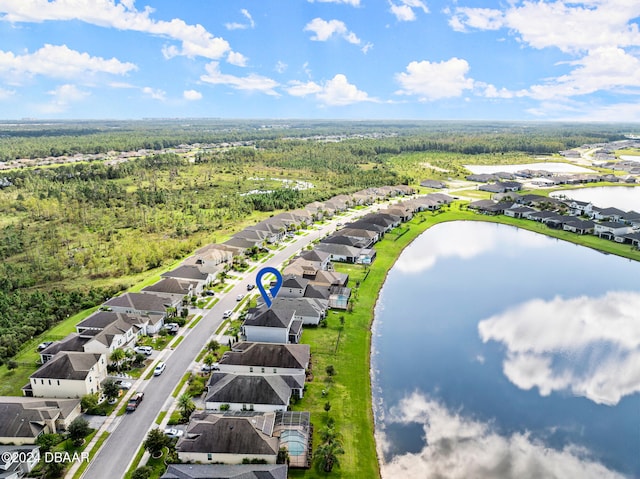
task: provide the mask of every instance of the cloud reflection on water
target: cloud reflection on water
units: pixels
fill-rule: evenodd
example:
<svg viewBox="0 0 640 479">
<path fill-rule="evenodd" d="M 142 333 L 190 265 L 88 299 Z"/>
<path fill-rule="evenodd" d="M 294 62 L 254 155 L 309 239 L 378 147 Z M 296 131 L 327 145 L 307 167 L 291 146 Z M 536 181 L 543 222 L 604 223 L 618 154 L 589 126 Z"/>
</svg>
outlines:
<svg viewBox="0 0 640 479">
<path fill-rule="evenodd" d="M 514 385 L 526 390 L 537 387 L 543 397 L 554 391 L 569 391 L 575 395 L 583 396 L 599 404 L 616 405 L 623 397 L 640 391 L 640 321 L 638 316 L 640 309 L 640 294 L 633 292 L 610 292 L 601 297 L 595 298 L 584 296 L 567 299 L 556 297 L 549 301 L 537 299 L 526 302 L 480 322 L 478 328 L 481 339 L 485 342 L 492 340 L 503 343 L 507 349 L 502 371 Z"/>
<path fill-rule="evenodd" d="M 414 392 L 392 408 L 385 422 L 405 424 L 416 423 L 423 425 L 426 442 L 424 448 L 418 453 L 410 453 L 396 456 L 388 463 L 382 465 L 382 478 L 389 479 L 404 477 L 412 478 L 483 479 L 534 479 L 545 478 L 616 479 L 625 477 L 608 469 L 591 458 L 588 450 L 574 445 L 557 450 L 546 447 L 542 442 L 525 433 L 516 433 L 510 436 L 503 436 L 494 431 L 490 424 L 480 422 L 449 410 L 441 404 L 418 392 Z M 378 445 L 384 449 L 389 446 L 382 430 L 378 437 Z"/>
<path fill-rule="evenodd" d="M 550 239 L 542 235 L 531 233 L 514 227 L 470 221 L 459 221 L 446 224 L 448 234 L 445 241 L 437 234 L 424 235 L 418 238 L 414 244 L 401 254 L 393 269 L 406 274 L 417 274 L 430 269 L 440 260 L 450 258 L 470 259 L 498 248 L 502 249 L 505 255 L 516 253 L 515 249 L 509 248 L 515 244 L 516 238 L 519 247 L 545 247 Z M 437 225 L 432 228 L 437 228 L 445 225 Z"/>
</svg>

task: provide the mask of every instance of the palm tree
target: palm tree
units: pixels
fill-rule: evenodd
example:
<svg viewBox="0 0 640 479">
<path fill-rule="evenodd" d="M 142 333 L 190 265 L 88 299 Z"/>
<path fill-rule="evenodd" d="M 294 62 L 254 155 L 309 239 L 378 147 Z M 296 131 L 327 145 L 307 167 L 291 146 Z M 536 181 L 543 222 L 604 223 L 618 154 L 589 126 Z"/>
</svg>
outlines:
<svg viewBox="0 0 640 479">
<path fill-rule="evenodd" d="M 177 406 L 181 413 L 182 418 L 186 420 L 195 409 L 195 405 L 192 400 L 190 395 L 185 393 L 181 395 L 178 399 Z"/>
<path fill-rule="evenodd" d="M 321 445 L 316 449 L 315 454 L 318 466 L 325 472 L 331 472 L 334 466 L 339 466 L 339 461 L 337 456 L 344 453 L 343 447 L 339 441 L 335 440 L 332 442 L 328 442 Z"/>
<path fill-rule="evenodd" d="M 206 366 L 208 367 L 208 371 L 212 371 L 211 370 L 212 365 L 216 362 L 216 358 L 211 354 L 207 354 L 204 359 L 203 361 Z"/>
<path fill-rule="evenodd" d="M 109 358 L 116 366 L 116 369 L 119 373 L 121 369 L 121 364 L 124 359 L 126 358 L 126 354 L 124 350 L 120 348 L 116 348 L 118 349 L 113 350 Z"/>
</svg>

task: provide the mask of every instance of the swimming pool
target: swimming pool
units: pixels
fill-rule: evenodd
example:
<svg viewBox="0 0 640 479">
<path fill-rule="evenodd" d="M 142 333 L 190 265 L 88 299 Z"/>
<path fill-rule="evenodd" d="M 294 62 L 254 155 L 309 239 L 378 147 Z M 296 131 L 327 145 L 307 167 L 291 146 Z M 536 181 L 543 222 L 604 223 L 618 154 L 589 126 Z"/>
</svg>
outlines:
<svg viewBox="0 0 640 479">
<path fill-rule="evenodd" d="M 288 451 L 291 456 L 299 456 L 304 454 L 305 452 L 307 440 L 306 435 L 299 431 L 293 430 L 286 430 L 281 433 L 280 439 L 282 444 L 287 446 Z"/>
</svg>

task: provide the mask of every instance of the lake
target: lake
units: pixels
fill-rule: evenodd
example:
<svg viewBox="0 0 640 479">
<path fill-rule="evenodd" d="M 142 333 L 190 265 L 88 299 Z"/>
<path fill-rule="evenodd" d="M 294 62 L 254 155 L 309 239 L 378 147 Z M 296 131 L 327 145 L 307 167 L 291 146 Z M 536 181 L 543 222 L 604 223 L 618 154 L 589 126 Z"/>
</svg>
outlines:
<svg viewBox="0 0 640 479">
<path fill-rule="evenodd" d="M 595 205 L 603 208 L 608 207 L 615 207 L 627 211 L 631 210 L 640 211 L 640 187 L 618 186 L 609 186 L 605 187 L 594 187 L 578 189 L 558 191 L 549 195 L 556 198 L 562 195 L 575 200 L 589 202 Z"/>
<path fill-rule="evenodd" d="M 385 281 L 375 311 L 372 345 L 373 396 L 378 450 L 384 459 L 383 478 L 607 478 L 640 477 L 640 288 L 638 263 L 509 226 L 475 222 L 453 222 L 433 226 L 405 249 Z"/>
</svg>

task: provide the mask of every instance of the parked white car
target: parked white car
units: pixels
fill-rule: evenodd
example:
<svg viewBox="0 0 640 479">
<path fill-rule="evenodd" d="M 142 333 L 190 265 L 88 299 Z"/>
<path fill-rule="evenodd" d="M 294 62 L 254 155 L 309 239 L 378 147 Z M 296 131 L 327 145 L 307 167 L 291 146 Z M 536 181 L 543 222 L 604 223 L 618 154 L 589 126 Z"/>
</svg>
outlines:
<svg viewBox="0 0 640 479">
<path fill-rule="evenodd" d="M 166 363 L 162 362 L 159 362 L 156 366 L 154 370 L 154 376 L 158 376 L 162 374 L 162 373 L 166 368 Z"/>
<path fill-rule="evenodd" d="M 227 319 L 231 317 L 233 313 L 233 311 L 232 310 L 228 310 L 223 313 L 223 319 Z"/>
<path fill-rule="evenodd" d="M 152 354 L 153 350 L 153 348 L 149 346 L 138 346 L 134 347 L 134 352 L 143 354 L 147 355 L 147 356 Z"/>
<path fill-rule="evenodd" d="M 184 431 L 179 429 L 173 428 L 167 428 L 164 430 L 164 434 L 168 437 L 173 439 L 174 438 L 179 438 L 183 436 L 184 432 Z"/>
</svg>

